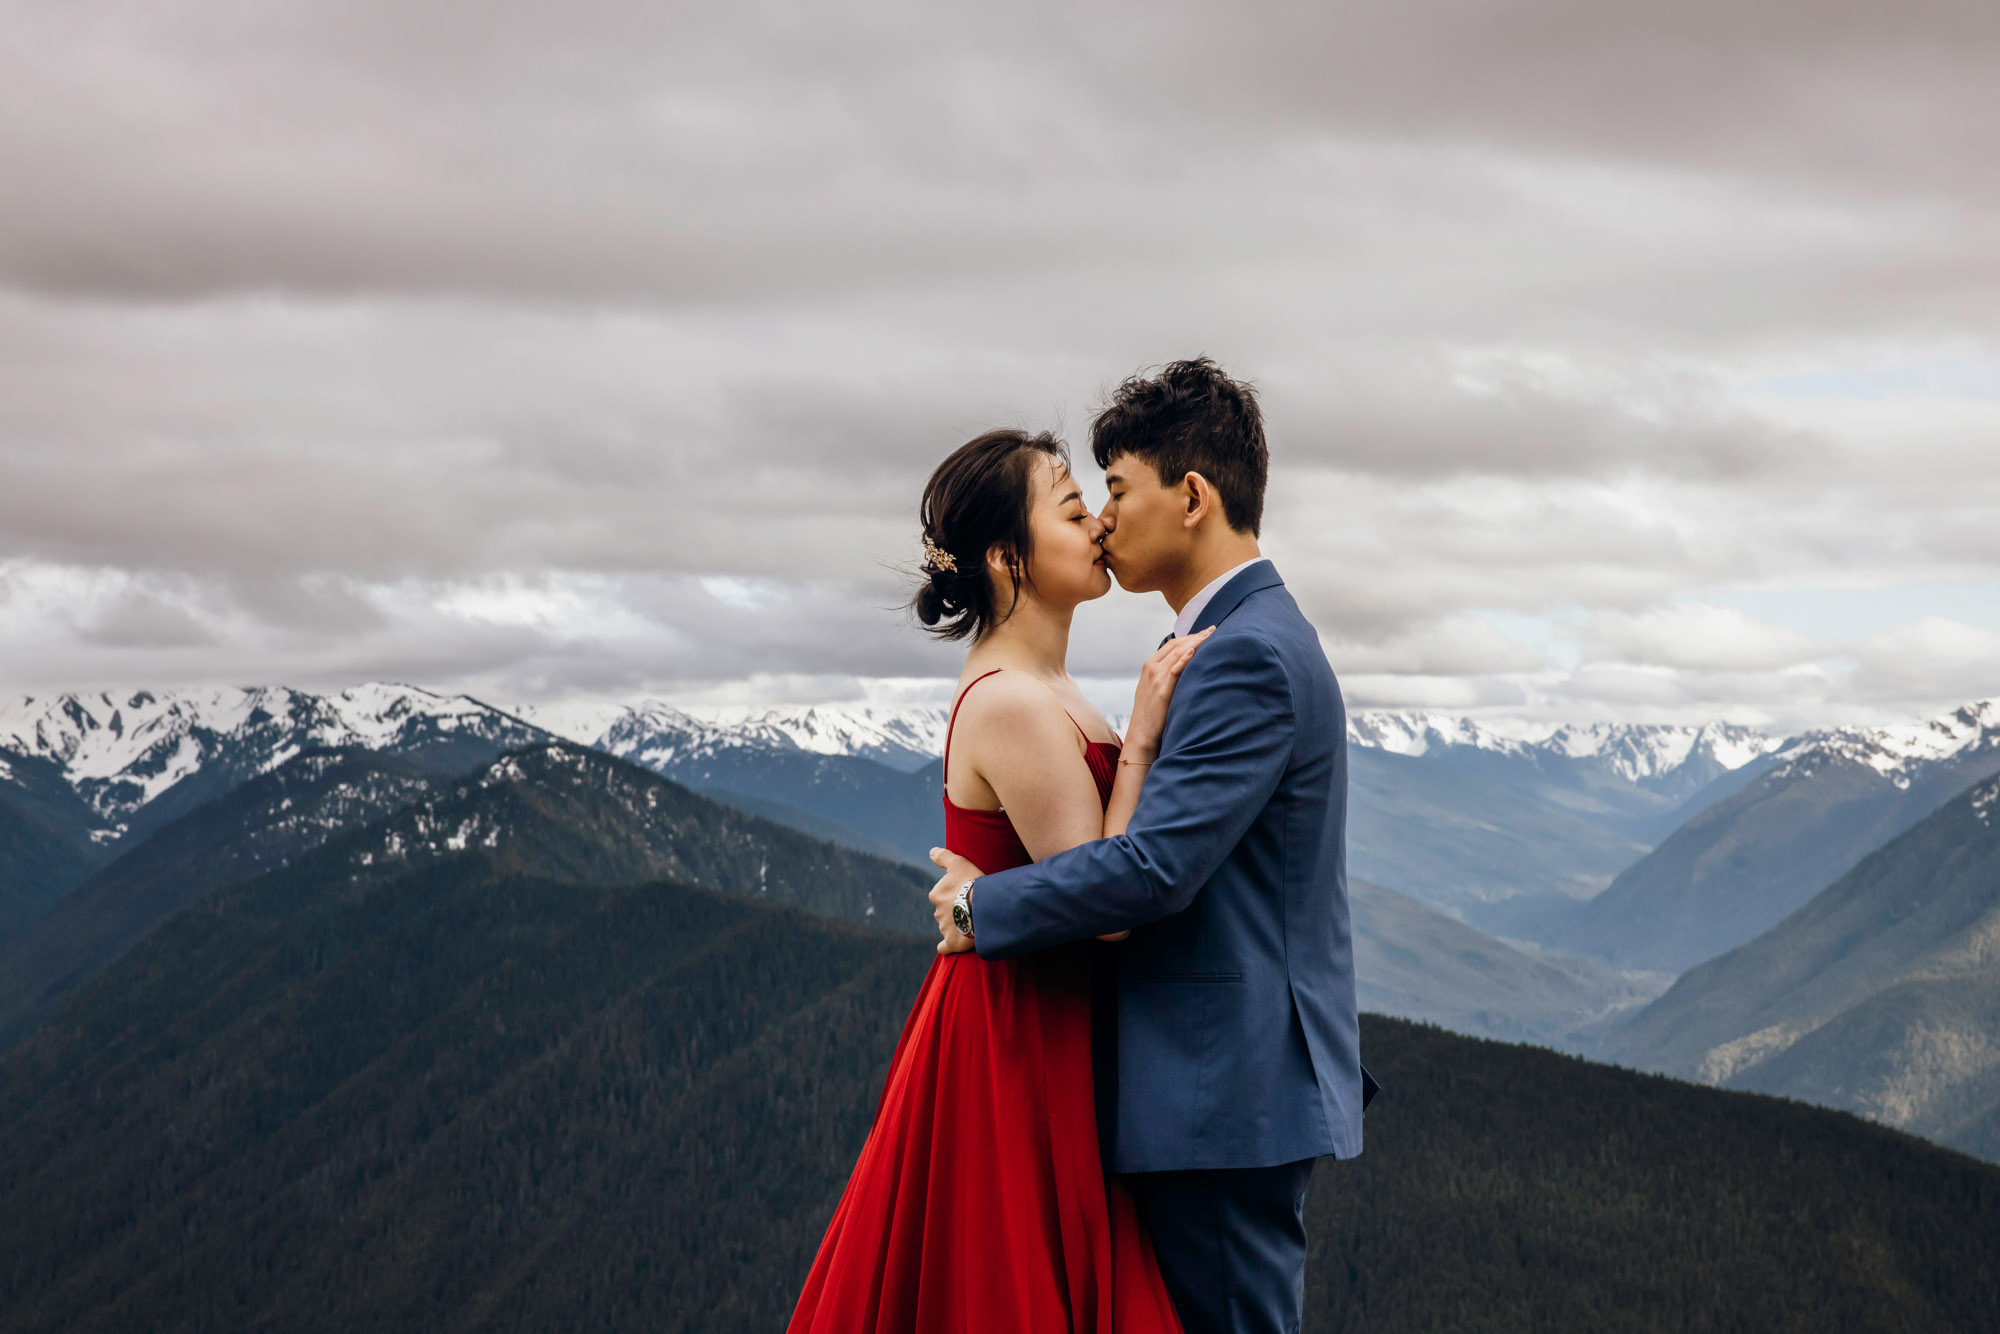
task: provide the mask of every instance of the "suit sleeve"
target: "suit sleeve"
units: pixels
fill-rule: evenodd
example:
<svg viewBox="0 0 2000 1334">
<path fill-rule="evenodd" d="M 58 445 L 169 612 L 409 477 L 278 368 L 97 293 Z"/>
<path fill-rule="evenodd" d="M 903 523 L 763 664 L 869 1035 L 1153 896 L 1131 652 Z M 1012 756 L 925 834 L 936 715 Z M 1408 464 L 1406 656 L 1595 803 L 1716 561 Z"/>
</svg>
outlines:
<svg viewBox="0 0 2000 1334">
<path fill-rule="evenodd" d="M 1034 864 L 980 877 L 974 890 L 975 946 L 982 958 L 1002 958 L 1142 925 L 1184 910 L 1254 822 L 1277 787 L 1294 748 L 1296 721 L 1289 679 L 1274 647 L 1254 635 L 1215 635 L 1193 655 L 1178 684 L 1161 745 L 1126 834 L 1081 845 Z"/>
</svg>

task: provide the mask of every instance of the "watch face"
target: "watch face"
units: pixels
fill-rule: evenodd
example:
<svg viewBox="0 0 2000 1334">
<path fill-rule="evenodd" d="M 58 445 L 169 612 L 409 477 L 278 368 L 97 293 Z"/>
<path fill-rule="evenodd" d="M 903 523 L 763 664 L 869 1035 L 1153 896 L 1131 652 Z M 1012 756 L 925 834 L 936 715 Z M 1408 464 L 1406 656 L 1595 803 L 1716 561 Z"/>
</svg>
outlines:
<svg viewBox="0 0 2000 1334">
<path fill-rule="evenodd" d="M 972 932 L 972 920 L 968 906 L 961 901 L 953 904 L 952 915 L 954 926 L 963 934 L 970 936 Z"/>
</svg>

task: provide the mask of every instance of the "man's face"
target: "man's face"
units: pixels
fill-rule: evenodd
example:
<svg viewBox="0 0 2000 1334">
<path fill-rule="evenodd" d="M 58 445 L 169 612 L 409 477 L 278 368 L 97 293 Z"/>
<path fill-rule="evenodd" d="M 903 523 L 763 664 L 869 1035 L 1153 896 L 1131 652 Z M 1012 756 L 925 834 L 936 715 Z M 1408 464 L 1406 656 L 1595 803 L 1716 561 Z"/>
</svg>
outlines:
<svg viewBox="0 0 2000 1334">
<path fill-rule="evenodd" d="M 1103 544 L 1110 569 L 1121 587 L 1131 592 L 1156 591 L 1164 586 L 1168 576 L 1185 562 L 1192 532 L 1186 527 L 1186 491 L 1180 486 L 1165 486 L 1151 464 L 1132 455 L 1126 453 L 1113 458 L 1106 469 L 1107 501 L 1099 515 L 1106 529 Z"/>
</svg>

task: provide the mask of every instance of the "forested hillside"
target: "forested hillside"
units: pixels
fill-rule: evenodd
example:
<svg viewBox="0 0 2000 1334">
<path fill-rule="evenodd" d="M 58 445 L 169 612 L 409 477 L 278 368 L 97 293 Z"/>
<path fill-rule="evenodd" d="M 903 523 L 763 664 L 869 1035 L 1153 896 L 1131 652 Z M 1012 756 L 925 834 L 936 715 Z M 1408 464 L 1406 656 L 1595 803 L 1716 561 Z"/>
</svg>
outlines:
<svg viewBox="0 0 2000 1334">
<path fill-rule="evenodd" d="M 217 886 L 244 879 L 299 856 L 346 829 L 362 825 L 406 805 L 438 779 L 429 770 L 405 758 L 359 747 L 308 751 L 172 821 L 76 887 L 14 937 L 0 943 L 0 1051 L 12 1045 L 55 1006 L 162 921 Z"/>
<path fill-rule="evenodd" d="M 110 857 L 93 834 L 99 827 L 94 814 L 64 780 L 59 767 L 46 759 L 0 750 L 0 949 Z"/>
<path fill-rule="evenodd" d="M 51 1009 L 173 912 L 215 890 L 274 866 L 296 864 L 301 895 L 377 881 L 466 852 L 515 874 L 602 885 L 630 884 L 667 874 L 802 904 L 829 915 L 921 930 L 931 919 L 924 895 L 931 878 L 906 865 L 841 848 L 704 797 L 608 754 L 552 741 L 499 759 L 458 781 L 439 780 L 404 756 L 357 748 L 309 752 L 172 821 L 80 887 L 0 952 L 0 1051 L 20 1038 Z"/>
<path fill-rule="evenodd" d="M 0 1064 L 0 1309 L 9 1328 L 44 1330 L 732 1330 L 780 1328 L 871 1114 L 886 1059 L 931 949 L 928 941 L 839 923 L 752 898 L 668 883 L 609 889 L 516 874 L 479 845 L 356 879 L 353 834 L 282 870 L 213 894 L 138 945 Z M 1368 1020 L 1364 1048 L 1387 1089 L 1370 1114 L 1363 1159 L 1322 1165 L 1312 1198 L 1311 1330 L 1990 1330 L 2000 1326 L 2000 1170 L 1832 1111 L 1707 1089 L 1389 1020 Z M 770 843 L 765 875 L 793 880 L 810 869 Z"/>
</svg>

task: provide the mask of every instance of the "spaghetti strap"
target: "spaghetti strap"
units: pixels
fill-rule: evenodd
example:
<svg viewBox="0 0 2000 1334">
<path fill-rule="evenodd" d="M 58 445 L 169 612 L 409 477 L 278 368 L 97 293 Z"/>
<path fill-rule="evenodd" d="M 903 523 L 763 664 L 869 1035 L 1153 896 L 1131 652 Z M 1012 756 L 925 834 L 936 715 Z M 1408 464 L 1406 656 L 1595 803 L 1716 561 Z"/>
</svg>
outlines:
<svg viewBox="0 0 2000 1334">
<path fill-rule="evenodd" d="M 956 715 L 960 704 L 973 687 L 1004 669 L 992 669 L 978 677 L 964 687 L 953 701 L 948 719 L 941 773 L 941 787 L 948 793 L 949 758 L 951 741 L 955 727 Z M 1087 747 L 1106 744 L 1093 741 L 1088 733 L 1065 708 L 1064 714 L 1072 723 Z"/>
<path fill-rule="evenodd" d="M 941 772 L 941 787 L 948 792 L 949 756 L 952 734 L 955 729 L 956 713 L 965 696 L 975 685 L 1004 669 L 993 669 L 976 678 L 965 686 L 953 700 L 948 721 Z"/>
</svg>

